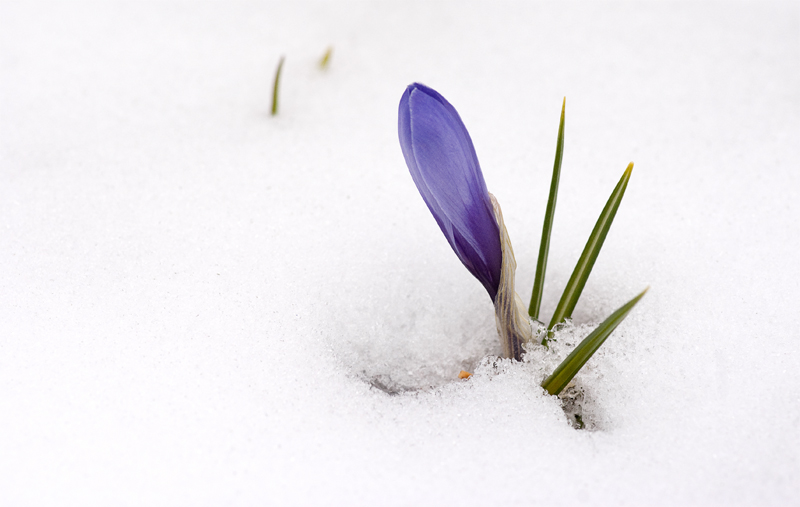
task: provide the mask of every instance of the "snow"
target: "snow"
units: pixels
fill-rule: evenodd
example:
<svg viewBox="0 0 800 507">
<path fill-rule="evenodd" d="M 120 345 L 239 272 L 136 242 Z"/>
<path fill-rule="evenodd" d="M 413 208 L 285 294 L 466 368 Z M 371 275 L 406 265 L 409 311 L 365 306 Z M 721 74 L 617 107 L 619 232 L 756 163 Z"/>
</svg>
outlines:
<svg viewBox="0 0 800 507">
<path fill-rule="evenodd" d="M 797 3 L 755 3 L 171 2 L 109 2 L 98 3 L 0 3 L 0 504 L 23 505 L 794 505 L 800 503 L 799 237 L 800 10 Z M 565 158 L 542 314 L 549 317 L 605 200 L 630 160 L 636 164 L 624 201 L 559 350 L 534 350 L 525 364 L 501 361 L 490 299 L 454 256 L 411 181 L 396 138 L 397 104 L 406 85 L 415 80 L 434 87 L 456 106 L 471 133 L 489 189 L 500 202 L 518 260 L 517 290 L 526 298 L 533 278 L 562 98 L 567 97 Z M 648 285 L 648 294 L 577 377 L 591 430 L 574 430 L 558 401 L 537 387 L 572 343 Z M 272 74 L 285 54 L 279 116 L 269 117 Z M 330 44 L 335 48 L 327 71 L 316 64 Z M 460 369 L 476 372 L 470 380 L 457 380 Z"/>
</svg>

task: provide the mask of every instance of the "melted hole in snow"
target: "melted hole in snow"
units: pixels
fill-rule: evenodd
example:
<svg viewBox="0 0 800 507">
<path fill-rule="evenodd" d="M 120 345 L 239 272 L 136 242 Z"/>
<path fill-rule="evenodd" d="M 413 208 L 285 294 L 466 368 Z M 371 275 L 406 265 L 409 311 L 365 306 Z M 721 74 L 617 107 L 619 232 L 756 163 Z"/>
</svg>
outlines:
<svg viewBox="0 0 800 507">
<path fill-rule="evenodd" d="M 575 429 L 593 431 L 602 429 L 599 424 L 598 407 L 590 391 L 580 384 L 574 383 L 565 388 L 559 395 L 563 409 L 568 421 Z"/>
<path fill-rule="evenodd" d="M 369 384 L 372 388 L 383 392 L 391 396 L 423 390 L 432 390 L 449 383 L 461 381 L 458 374 L 462 371 L 474 372 L 482 358 L 483 353 L 472 358 L 453 358 L 447 359 L 439 358 L 434 361 L 418 357 L 404 361 L 402 357 L 383 361 L 369 367 L 362 368 L 357 374 L 360 379 Z"/>
<path fill-rule="evenodd" d="M 500 345 L 496 332 L 493 313 L 479 293 L 450 294 L 440 299 L 422 298 L 418 295 L 404 294 L 399 289 L 390 287 L 385 294 L 376 294 L 375 298 L 365 300 L 364 306 L 352 312 L 352 319 L 348 319 L 349 315 L 338 315 L 330 334 L 330 344 L 337 357 L 352 374 L 377 390 L 393 395 L 422 390 L 436 389 L 446 384 L 460 381 L 459 373 L 463 370 L 473 373 L 483 358 L 500 353 Z"/>
<path fill-rule="evenodd" d="M 500 360 L 504 368 L 492 367 L 500 350 L 493 314 L 483 309 L 479 303 L 468 298 L 451 307 L 445 307 L 436 300 L 428 300 L 423 304 L 395 304 L 404 298 L 399 294 L 381 295 L 373 299 L 366 299 L 368 308 L 359 307 L 352 319 L 340 318 L 334 320 L 329 339 L 337 357 L 354 376 L 376 390 L 391 396 L 436 389 L 450 383 L 462 382 L 458 375 L 462 370 L 473 373 L 483 372 L 486 378 L 506 374 L 512 369 L 531 381 L 524 389 L 535 389 L 594 327 L 589 325 L 576 326 L 570 322 L 558 327 L 548 349 L 532 343 L 522 363 L 510 363 Z M 583 368 L 559 397 L 565 416 L 575 429 L 601 430 L 603 419 L 596 386 L 608 369 L 602 349 Z M 364 315 L 373 316 L 366 321 Z"/>
<path fill-rule="evenodd" d="M 513 368 L 532 381 L 525 389 L 536 389 L 536 382 L 544 379 L 548 375 L 545 372 L 558 354 L 552 346 L 545 354 L 551 357 L 551 361 L 540 361 L 539 354 L 529 354 L 522 363 L 500 359 L 490 354 L 473 360 L 456 363 L 444 363 L 440 368 L 433 364 L 418 364 L 414 370 L 392 370 L 388 363 L 383 363 L 384 371 L 378 366 L 360 371 L 358 377 L 372 388 L 389 396 L 394 396 L 435 389 L 445 384 L 460 381 L 456 372 L 462 370 L 479 374 L 472 381 L 482 382 L 497 376 L 509 374 Z M 572 427 L 579 430 L 595 431 L 602 430 L 601 422 L 603 418 L 594 390 L 581 379 L 576 377 L 558 396 L 563 411 L 567 420 Z M 542 396 L 549 396 L 542 390 Z"/>
</svg>

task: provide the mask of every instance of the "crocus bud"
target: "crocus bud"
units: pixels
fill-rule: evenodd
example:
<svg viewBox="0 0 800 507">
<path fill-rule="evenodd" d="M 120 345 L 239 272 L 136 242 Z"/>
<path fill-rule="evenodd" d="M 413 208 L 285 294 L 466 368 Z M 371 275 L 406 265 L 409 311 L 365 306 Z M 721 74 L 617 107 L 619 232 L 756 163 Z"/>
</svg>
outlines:
<svg viewBox="0 0 800 507">
<path fill-rule="evenodd" d="M 531 339 L 531 328 L 524 305 L 514 291 L 514 274 L 516 266 L 513 253 L 497 202 L 488 192 L 471 139 L 460 117 L 453 106 L 437 92 L 421 84 L 415 83 L 407 87 L 400 101 L 398 126 L 400 143 L 407 166 L 421 195 L 453 250 L 464 265 L 483 285 L 495 305 L 497 325 L 503 347 L 504 356 L 520 359 L 523 352 L 522 343 Z"/>
</svg>

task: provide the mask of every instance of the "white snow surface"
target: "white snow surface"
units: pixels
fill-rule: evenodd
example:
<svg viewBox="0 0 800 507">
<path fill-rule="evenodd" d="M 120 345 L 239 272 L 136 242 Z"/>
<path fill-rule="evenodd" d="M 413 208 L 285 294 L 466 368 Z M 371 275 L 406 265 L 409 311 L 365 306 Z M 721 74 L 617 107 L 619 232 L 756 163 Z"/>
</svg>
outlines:
<svg viewBox="0 0 800 507">
<path fill-rule="evenodd" d="M 798 3 L 412 2 L 108 2 L 83 3 L 0 3 L 0 504 L 22 505 L 800 505 L 800 152 L 800 8 Z M 567 96 L 565 155 L 542 316 L 549 317 L 603 205 L 629 161 L 636 164 L 624 201 L 570 326 L 550 353 L 535 347 L 524 364 L 495 359 L 500 350 L 490 299 L 454 256 L 411 181 L 397 139 L 397 104 L 406 86 L 416 80 L 437 89 L 458 109 L 473 138 L 489 189 L 500 201 L 517 257 L 517 291 L 529 297 L 550 178 L 562 97 Z M 585 430 L 573 429 L 558 400 L 538 385 L 577 340 L 647 285 L 651 290 L 575 380 L 585 394 Z M 269 116 L 273 71 L 285 54 L 278 117 Z M 327 71 L 316 64 L 329 45 L 335 48 Z M 470 380 L 457 380 L 461 369 L 476 372 Z"/>
</svg>

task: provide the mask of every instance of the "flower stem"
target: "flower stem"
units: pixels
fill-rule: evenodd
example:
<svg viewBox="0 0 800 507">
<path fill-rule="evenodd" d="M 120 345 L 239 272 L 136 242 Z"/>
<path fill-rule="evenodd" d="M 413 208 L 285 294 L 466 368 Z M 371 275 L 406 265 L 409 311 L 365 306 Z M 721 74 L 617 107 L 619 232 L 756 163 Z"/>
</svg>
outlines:
<svg viewBox="0 0 800 507">
<path fill-rule="evenodd" d="M 489 196 L 500 232 L 500 239 L 502 254 L 501 276 L 497 294 L 494 300 L 497 331 L 500 337 L 504 357 L 520 361 L 524 353 L 523 344 L 532 341 L 532 331 L 530 321 L 527 317 L 524 304 L 519 296 L 515 291 L 515 279 L 516 261 L 507 230 L 505 226 L 501 209 L 495 197 L 490 192 Z"/>
</svg>

